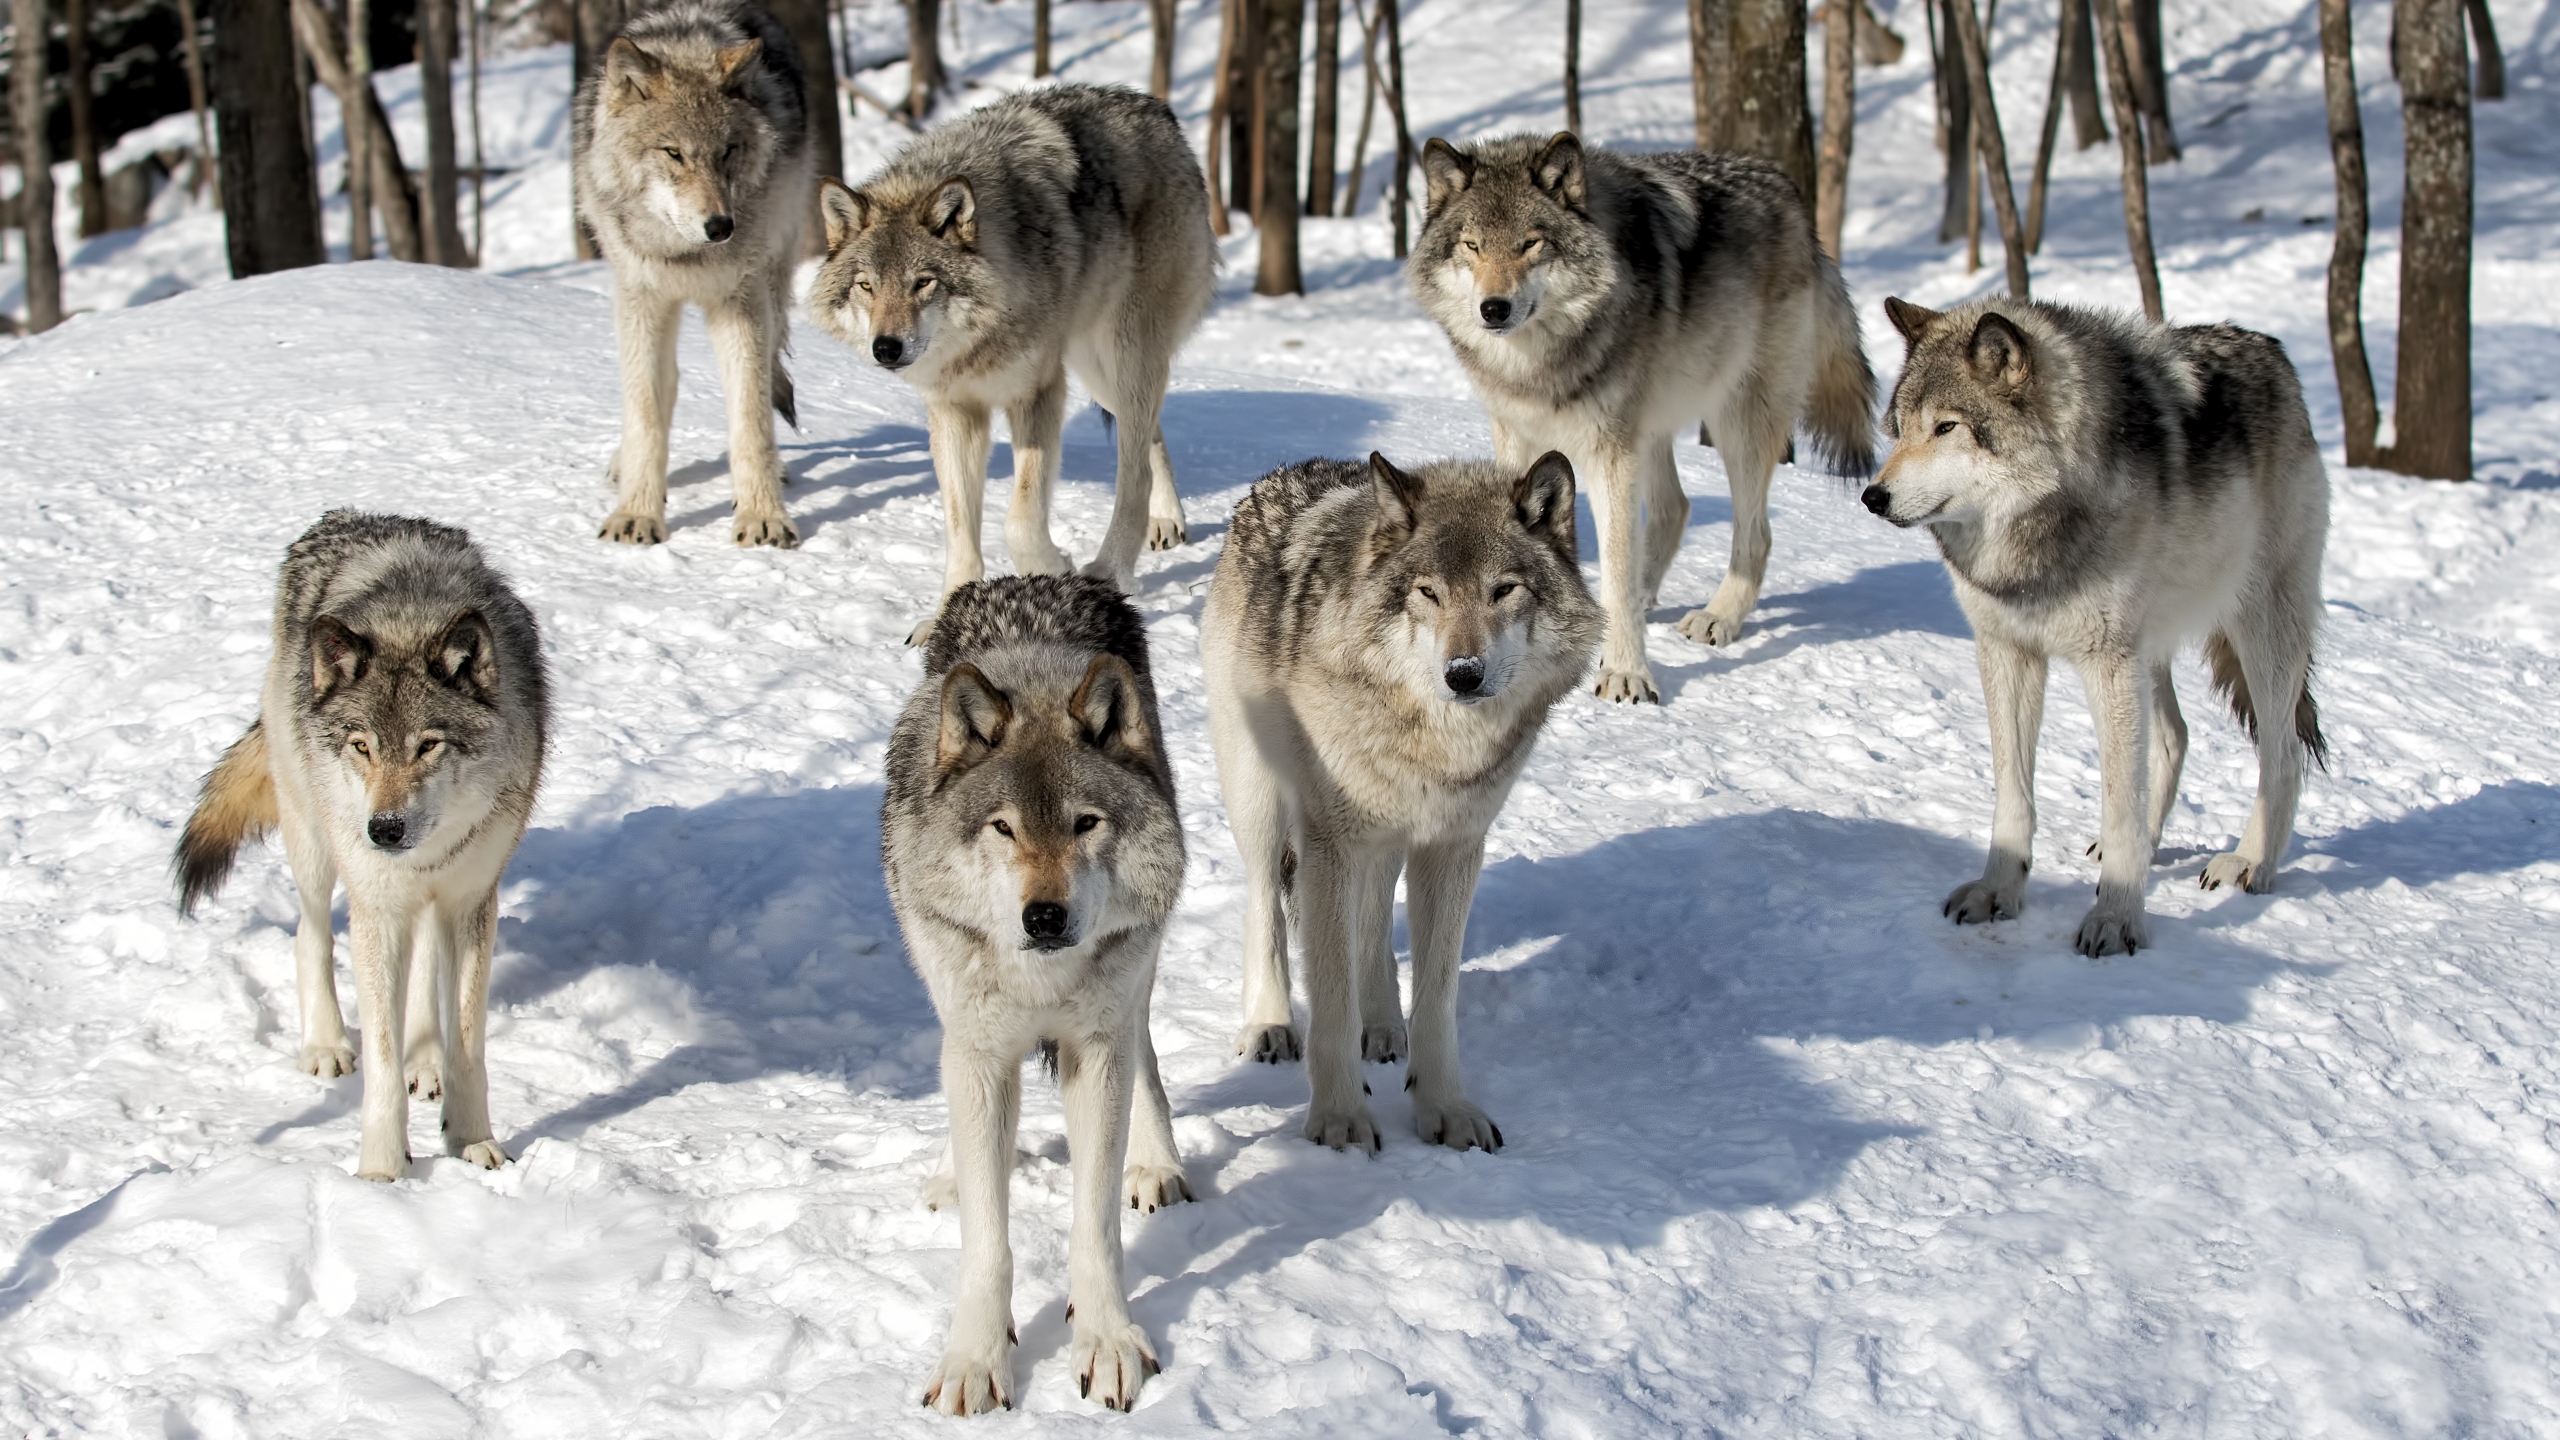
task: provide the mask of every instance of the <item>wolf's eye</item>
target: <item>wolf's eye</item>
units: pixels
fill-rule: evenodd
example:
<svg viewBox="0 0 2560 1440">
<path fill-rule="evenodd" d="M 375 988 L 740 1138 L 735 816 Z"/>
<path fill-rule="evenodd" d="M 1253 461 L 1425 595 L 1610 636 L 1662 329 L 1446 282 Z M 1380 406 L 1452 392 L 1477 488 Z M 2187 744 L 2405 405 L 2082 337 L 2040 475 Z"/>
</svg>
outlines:
<svg viewBox="0 0 2560 1440">
<path fill-rule="evenodd" d="M 1519 254 L 1528 254 L 1537 248 L 1541 243 L 1541 239 L 1537 237 L 1532 237 L 1520 243 Z"/>
<path fill-rule="evenodd" d="M 866 278 L 857 277 L 853 283 L 865 294 L 872 294 L 874 288 L 872 282 Z"/>
<path fill-rule="evenodd" d="M 681 150 L 671 147 L 662 147 L 662 152 L 679 165 L 683 163 L 684 158 Z"/>
<path fill-rule="evenodd" d="M 1417 585 L 1414 590 L 1424 599 L 1435 604 L 1439 603 L 1439 598 L 1436 592 L 1430 585 Z"/>
<path fill-rule="evenodd" d="M 1477 240 L 1469 238 L 1461 238 L 1461 246 L 1471 254 L 1480 253 L 1480 246 Z"/>
<path fill-rule="evenodd" d="M 915 281 L 913 288 L 915 294 L 920 295 L 928 293 L 936 283 L 933 276 L 919 276 Z"/>
<path fill-rule="evenodd" d="M 1519 589 L 1518 583 L 1506 581 L 1494 586 L 1491 592 L 1491 598 L 1498 603 Z"/>
<path fill-rule="evenodd" d="M 725 164 L 734 157 L 739 147 L 734 143 L 724 148 L 719 159 Z"/>
<path fill-rule="evenodd" d="M 368 741 L 360 736 L 351 736 L 348 742 L 349 746 L 360 756 L 367 759 L 371 759 L 371 750 Z"/>
<path fill-rule="evenodd" d="M 429 737 L 420 739 L 416 748 L 416 758 L 423 759 L 432 756 L 444 747 L 445 741 L 440 737 Z"/>
<path fill-rule="evenodd" d="M 990 822 L 992 828 L 999 834 L 1008 839 L 1014 838 L 1014 832 L 1010 825 L 1003 819 L 995 819 Z"/>
<path fill-rule="evenodd" d="M 1101 822 L 1101 816 L 1094 814 L 1084 814 L 1078 816 L 1074 823 L 1075 832 L 1079 834 L 1090 832 Z"/>
<path fill-rule="evenodd" d="M 1941 420 L 1934 428 L 1934 435 L 1942 437 L 1951 434 L 1959 428 L 1959 422 L 1952 420 Z"/>
</svg>

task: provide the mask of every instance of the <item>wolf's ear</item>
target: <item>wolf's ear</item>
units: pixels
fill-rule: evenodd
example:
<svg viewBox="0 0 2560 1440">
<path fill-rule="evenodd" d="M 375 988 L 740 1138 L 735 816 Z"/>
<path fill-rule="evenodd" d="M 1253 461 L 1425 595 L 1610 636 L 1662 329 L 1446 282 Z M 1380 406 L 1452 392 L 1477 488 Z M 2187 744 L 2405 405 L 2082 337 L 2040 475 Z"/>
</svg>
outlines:
<svg viewBox="0 0 2560 1440">
<path fill-rule="evenodd" d="M 1559 451 L 1549 451 L 1535 462 L 1513 485 L 1514 510 L 1526 531 L 1560 550 L 1569 562 L 1576 560 L 1575 476 L 1569 459 Z"/>
<path fill-rule="evenodd" d="M 1410 535 L 1417 525 L 1425 488 L 1420 477 L 1397 469 L 1380 453 L 1373 451 L 1369 463 L 1379 511 L 1376 533 L 1381 539 L 1396 543 Z"/>
<path fill-rule="evenodd" d="M 661 75 L 663 67 L 660 61 L 641 48 L 626 35 L 613 40 L 606 57 L 604 91 L 609 102 L 629 98 L 646 101 L 652 97 L 652 84 Z"/>
<path fill-rule="evenodd" d="M 1916 347 L 1931 324 L 1940 318 L 1943 312 L 1935 311 L 1897 297 L 1888 297 L 1885 302 L 1885 310 L 1889 320 L 1906 341 L 1907 349 Z"/>
<path fill-rule="evenodd" d="M 961 662 L 944 676 L 937 762 L 939 768 L 946 771 L 977 763 L 999 746 L 1014 715 L 1010 703 L 973 663 Z"/>
<path fill-rule="evenodd" d="M 1133 668 L 1118 656 L 1105 652 L 1094 656 L 1085 675 L 1068 702 L 1068 712 L 1085 740 L 1116 758 L 1153 763 L 1153 737 L 1143 709 L 1142 694 Z"/>
<path fill-rule="evenodd" d="M 426 656 L 429 674 L 439 682 L 489 705 L 495 705 L 498 679 L 493 632 L 478 610 L 467 610 L 453 618 Z"/>
<path fill-rule="evenodd" d="M 1975 375 L 1986 382 L 1993 382 L 2014 390 L 2026 382 L 2032 371 L 2029 342 L 2026 335 L 2008 318 L 1995 312 L 1986 312 L 1978 322 L 1968 345 L 1968 362 Z"/>
<path fill-rule="evenodd" d="M 826 244 L 830 253 L 839 250 L 855 236 L 868 229 L 873 219 L 875 207 L 869 197 L 844 185 L 841 181 L 828 176 L 820 181 L 820 199 L 826 234 Z"/>
<path fill-rule="evenodd" d="M 1549 139 L 1532 166 L 1532 174 L 1538 186 L 1577 211 L 1585 209 L 1588 199 L 1582 144 L 1571 131 L 1561 131 Z"/>
<path fill-rule="evenodd" d="M 334 616 L 322 615 L 313 622 L 310 634 L 312 676 L 315 698 L 324 698 L 342 685 L 352 684 L 363 676 L 372 659 L 373 645 L 369 640 L 354 632 Z"/>
<path fill-rule="evenodd" d="M 1452 196 L 1466 189 L 1474 177 L 1475 161 L 1441 137 L 1433 137 L 1426 143 L 1421 160 L 1426 179 L 1426 210 L 1436 209 Z"/>
<path fill-rule="evenodd" d="M 918 214 L 918 219 L 925 229 L 938 237 L 948 238 L 964 248 L 974 247 L 977 236 L 974 190 L 965 176 L 954 175 L 937 188 L 925 201 Z"/>
<path fill-rule="evenodd" d="M 762 38 L 752 38 L 742 44 L 721 49 L 715 54 L 715 73 L 719 84 L 725 89 L 733 91 L 741 89 L 754 72 L 755 65 L 763 50 Z"/>
</svg>

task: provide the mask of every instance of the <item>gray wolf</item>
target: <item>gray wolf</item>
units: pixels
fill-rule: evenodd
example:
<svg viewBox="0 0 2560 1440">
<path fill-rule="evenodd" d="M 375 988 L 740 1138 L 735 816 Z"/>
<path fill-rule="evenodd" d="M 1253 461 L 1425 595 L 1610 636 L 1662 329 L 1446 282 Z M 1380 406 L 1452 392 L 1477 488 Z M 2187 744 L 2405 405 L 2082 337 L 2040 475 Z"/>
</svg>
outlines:
<svg viewBox="0 0 2560 1440">
<path fill-rule="evenodd" d="M 610 470 L 618 497 L 600 538 L 639 545 L 664 542 L 668 434 L 675 396 L 677 325 L 685 304 L 702 310 L 727 395 L 734 500 L 733 537 L 739 545 L 796 545 L 799 537 L 781 502 L 785 478 L 767 406 L 797 426 L 792 382 L 783 367 L 793 266 L 804 231 L 812 177 L 800 60 L 786 29 L 747 0 L 677 0 L 634 17 L 609 46 L 601 70 L 581 85 L 574 110 L 583 156 L 576 175 L 582 212 L 614 274 L 614 317 L 623 388 L 622 436 Z"/>
<path fill-rule="evenodd" d="M 1201 642 L 1223 798 L 1248 874 L 1244 967 L 1246 1014 L 1238 1050 L 1271 1062 L 1298 1056 L 1286 960 L 1287 930 L 1300 929 L 1309 1008 L 1306 1048 L 1313 1096 L 1305 1136 L 1334 1147 L 1380 1148 L 1358 1065 L 1398 1058 L 1407 1043 L 1389 935 L 1398 870 L 1405 874 L 1414 964 L 1409 1074 L 1417 1133 L 1427 1142 L 1498 1150 L 1501 1132 L 1464 1094 L 1456 1038 L 1456 977 L 1485 835 L 1527 759 L 1549 708 L 1585 674 L 1604 622 L 1577 567 L 1572 465 L 1552 452 L 1521 468 L 1447 461 L 1404 472 L 1388 462 L 1306 461 L 1263 477 L 1236 510 L 1204 611 Z"/>
<path fill-rule="evenodd" d="M 535 619 L 462 531 L 423 520 L 342 510 L 329 512 L 287 550 L 273 618 L 275 641 L 257 719 L 207 776 L 174 858 L 182 914 L 221 887 L 242 845 L 280 827 L 302 910 L 295 943 L 304 1071 L 328 1079 L 355 1070 L 333 973 L 332 894 L 345 882 L 365 1072 L 359 1176 L 389 1182 L 406 1173 L 409 1094 L 440 1099 L 446 1152 L 493 1169 L 509 1159 L 492 1135 L 487 1099 L 485 1014 L 500 876 L 523 833 L 540 783 L 547 729 L 547 688 Z"/>
<path fill-rule="evenodd" d="M 1860 346 L 1857 318 L 1837 267 L 1819 251 L 1805 203 L 1780 170 L 1756 159 L 1694 152 L 1623 155 L 1585 149 L 1571 133 L 1489 139 L 1461 148 L 1435 138 L 1426 146 L 1427 216 L 1407 272 L 1422 306 L 1442 325 L 1490 414 L 1497 459 L 1516 469 L 1551 447 L 1571 456 L 1592 496 L 1608 630 L 1595 691 L 1611 701 L 1659 701 L 1646 652 L 1644 620 L 1685 532 L 1689 507 L 1671 455 L 1674 435 L 1703 418 L 1724 461 L 1735 522 L 1728 572 L 1709 603 L 1679 621 L 1680 634 L 1714 646 L 1735 641 L 1761 590 L 1768 555 L 1767 488 L 1800 417 L 1827 467 L 1860 476 L 1872 469 L 1874 381 Z"/>
<path fill-rule="evenodd" d="M 2259 747 L 2259 795 L 2237 849 L 2205 864 L 2201 884 L 2270 891 L 2292 831 L 2306 753 L 2326 764 L 2326 746 L 2309 686 L 2330 493 L 2295 371 L 2276 339 L 2227 325 L 2171 328 L 2092 310 L 1999 299 L 1940 313 L 1895 298 L 1886 307 L 1910 348 L 1886 424 L 1894 446 L 1863 503 L 1898 527 L 1929 526 L 1974 632 L 1991 729 L 1996 793 L 1992 843 L 1982 878 L 1956 888 L 1942 909 L 1960 924 L 2012 917 L 2021 910 L 2035 820 L 2032 778 L 2049 658 L 2059 656 L 2078 670 L 2099 735 L 2102 808 L 2098 897 L 2075 936 L 2082 954 L 2131 953 L 2148 941 L 2143 909 L 2148 875 L 2188 742 L 2169 663 L 2181 645 L 2201 638 L 2213 679 Z"/>
<path fill-rule="evenodd" d="M 924 681 L 895 725 L 888 754 L 882 837 L 887 883 L 913 963 L 927 985 L 943 1027 L 941 1071 L 951 1116 L 951 1144 L 925 1195 L 935 1207 L 957 1200 L 963 1229 L 960 1292 L 945 1351 L 924 1398 L 943 1413 L 977 1414 L 1012 1403 L 1011 1257 L 1007 1219 L 1023 1060 L 1036 1046 L 1051 1054 L 1063 1092 L 1074 1188 L 1069 1254 L 1074 1372 L 1089 1399 L 1126 1411 L 1157 1362 L 1150 1341 L 1126 1310 L 1119 1215 L 1122 1203 L 1149 1211 L 1190 1197 L 1147 1024 L 1158 950 L 1184 874 L 1184 846 L 1139 615 L 1104 578 L 1041 575 L 974 582 L 950 594 L 930 632 Z"/>
<path fill-rule="evenodd" d="M 858 190 L 829 180 L 821 186 L 829 252 L 810 290 L 815 322 L 914 384 L 927 401 L 931 450 L 947 513 L 945 594 L 981 576 L 980 515 L 996 410 L 1008 416 L 1016 475 L 1005 543 L 1018 573 L 1065 573 L 1071 562 L 1051 541 L 1048 518 L 1070 371 L 1117 422 L 1116 500 L 1107 534 L 1088 570 L 1130 589 L 1140 548 L 1170 548 L 1187 538 L 1160 421 L 1172 357 L 1209 308 L 1217 259 L 1205 183 L 1172 112 L 1160 101 L 1117 87 L 1059 85 L 1009 97 L 927 133 Z"/>
</svg>

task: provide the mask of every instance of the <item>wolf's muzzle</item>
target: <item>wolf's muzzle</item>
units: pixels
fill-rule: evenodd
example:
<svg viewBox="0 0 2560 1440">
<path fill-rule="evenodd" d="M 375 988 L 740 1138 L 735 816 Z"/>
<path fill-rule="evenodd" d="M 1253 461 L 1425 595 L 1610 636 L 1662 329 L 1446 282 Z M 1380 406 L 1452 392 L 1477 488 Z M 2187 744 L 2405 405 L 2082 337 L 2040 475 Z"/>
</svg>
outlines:
<svg viewBox="0 0 2560 1440">
<path fill-rule="evenodd" d="M 1513 302 L 1506 298 L 1495 297 L 1482 300 L 1479 306 L 1479 313 L 1482 323 L 1489 328 L 1498 329 L 1508 326 L 1513 318 L 1514 308 Z"/>
<path fill-rule="evenodd" d="M 1891 494 L 1883 484 L 1868 485 L 1861 493 L 1861 502 L 1872 514 L 1889 519 L 1892 503 Z"/>
<path fill-rule="evenodd" d="M 396 851 L 405 848 L 407 829 L 405 817 L 397 812 L 386 812 L 370 816 L 366 826 L 367 839 L 379 849 Z"/>
<path fill-rule="evenodd" d="M 1473 697 L 1482 689 L 1486 672 L 1485 663 L 1481 657 L 1467 656 L 1449 660 L 1444 664 L 1443 681 L 1453 693 L 1462 698 Z"/>
<path fill-rule="evenodd" d="M 898 337 L 885 335 L 874 338 L 870 350 L 876 363 L 889 368 L 897 368 L 902 366 L 905 348 L 903 342 Z"/>
<path fill-rule="evenodd" d="M 1022 925 L 1029 947 L 1046 951 L 1064 948 L 1073 942 L 1068 934 L 1069 915 L 1065 906 L 1054 902 L 1036 901 L 1025 905 L 1022 915 Z"/>
<path fill-rule="evenodd" d="M 707 240 L 715 244 L 727 241 L 735 231 L 735 224 L 733 218 L 725 214 L 717 214 L 706 218 L 703 228 Z"/>
</svg>

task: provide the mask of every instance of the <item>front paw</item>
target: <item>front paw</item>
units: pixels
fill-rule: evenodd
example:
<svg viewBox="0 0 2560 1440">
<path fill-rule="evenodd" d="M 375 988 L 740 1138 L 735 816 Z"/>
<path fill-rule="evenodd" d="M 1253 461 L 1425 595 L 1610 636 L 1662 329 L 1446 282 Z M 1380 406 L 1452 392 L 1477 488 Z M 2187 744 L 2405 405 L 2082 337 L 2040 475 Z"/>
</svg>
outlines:
<svg viewBox="0 0 2560 1440">
<path fill-rule="evenodd" d="M 1460 1150 L 1480 1148 L 1489 1153 L 1498 1152 L 1503 1144 L 1500 1130 L 1481 1109 L 1461 1097 L 1435 1103 L 1416 1098 L 1414 1111 L 1416 1134 L 1427 1143 L 1439 1144 Z"/>
<path fill-rule="evenodd" d="M 1195 1199 L 1185 1173 L 1178 1165 L 1166 1166 L 1132 1162 L 1124 1170 L 1124 1194 L 1130 1208 L 1149 1213 Z"/>
<path fill-rule="evenodd" d="M 443 1073 L 441 1055 L 432 1053 L 412 1057 L 407 1064 L 407 1089 L 412 1096 L 424 1100 L 440 1100 L 443 1094 Z"/>
<path fill-rule="evenodd" d="M 1159 1363 L 1143 1330 L 1132 1321 L 1111 1327 L 1079 1328 L 1073 1342 L 1072 1360 L 1081 1395 L 1099 1404 L 1124 1412 L 1131 1410 L 1144 1379 L 1159 1372 Z"/>
<path fill-rule="evenodd" d="M 1309 1140 L 1340 1150 L 1355 1147 L 1373 1155 L 1382 1149 L 1382 1140 L 1368 1108 L 1364 1103 L 1339 1109 L 1312 1107 L 1303 1132 Z"/>
<path fill-rule="evenodd" d="M 1402 1024 L 1377 1024 L 1364 1026 L 1362 1037 L 1362 1056 L 1365 1063 L 1392 1063 L 1400 1059 L 1407 1051 L 1407 1031 Z"/>
<path fill-rule="evenodd" d="M 1018 575 L 1070 575 L 1075 568 L 1069 555 L 1044 538 L 1034 544 L 1008 545 L 1008 553 Z"/>
<path fill-rule="evenodd" d="M 2209 860 L 2200 877 L 2201 887 L 2210 890 L 2229 887 L 2255 893 L 2266 893 L 2274 889 L 2275 867 L 2257 863 L 2236 852 L 2216 856 Z"/>
<path fill-rule="evenodd" d="M 1595 684 L 1594 695 L 1613 703 L 1660 703 L 1660 694 L 1648 665 L 1639 662 L 1633 668 L 1624 668 L 1604 665 Z"/>
<path fill-rule="evenodd" d="M 457 1157 L 488 1170 L 497 1170 L 510 1163 L 511 1158 L 495 1140 L 484 1140 L 463 1146 L 457 1153 Z"/>
<path fill-rule="evenodd" d="M 929 1210 L 938 1211 L 955 1205 L 958 1197 L 956 1173 L 948 1168 L 941 1168 L 928 1177 L 920 1187 L 920 1198 Z"/>
<path fill-rule="evenodd" d="M 357 1059 L 354 1050 L 343 1038 L 335 1041 L 308 1043 L 303 1046 L 296 1064 L 302 1072 L 327 1081 L 356 1073 Z"/>
<path fill-rule="evenodd" d="M 1270 1064 L 1299 1062 L 1303 1053 L 1300 1037 L 1294 1023 L 1285 1022 L 1276 1024 L 1247 1024 L 1238 1035 L 1237 1052 L 1255 1062 Z"/>
<path fill-rule="evenodd" d="M 623 544 L 663 544 L 667 538 L 667 530 L 662 516 L 648 515 L 626 510 L 617 510 L 608 516 L 599 533 L 600 539 Z"/>
<path fill-rule="evenodd" d="M 740 547 L 770 546 L 780 548 L 795 548 L 800 542 L 799 534 L 785 513 L 777 509 L 772 511 L 742 511 L 733 516 L 733 540 Z"/>
<path fill-rule="evenodd" d="M 2098 958 L 2116 954 L 2132 955 L 2148 943 L 2146 919 L 2139 906 L 2128 907 L 2102 900 L 2090 910 L 2081 923 L 2075 938 L 2075 949 L 2084 956 Z"/>
<path fill-rule="evenodd" d="M 1942 914 L 1962 925 L 2017 918 L 2022 909 L 2022 888 L 1997 889 L 1984 881 L 1968 881 L 1949 894 L 1942 906 Z"/>
<path fill-rule="evenodd" d="M 1011 1362 L 1014 1345 L 1010 1337 L 975 1352 L 955 1344 L 940 1360 L 923 1395 L 923 1403 L 946 1415 L 971 1416 L 1011 1408 Z"/>
<path fill-rule="evenodd" d="M 411 1158 L 403 1153 L 396 1156 L 361 1157 L 356 1178 L 379 1183 L 392 1183 L 406 1178 Z"/>
<path fill-rule="evenodd" d="M 1187 528 L 1180 516 L 1168 517 L 1150 515 L 1146 548 L 1152 551 L 1169 550 L 1188 543 Z"/>
<path fill-rule="evenodd" d="M 1741 637 L 1744 626 L 1743 617 L 1720 614 L 1711 607 L 1704 607 L 1690 612 L 1677 623 L 1675 630 L 1684 637 L 1702 644 L 1719 647 L 1733 643 Z"/>
</svg>

